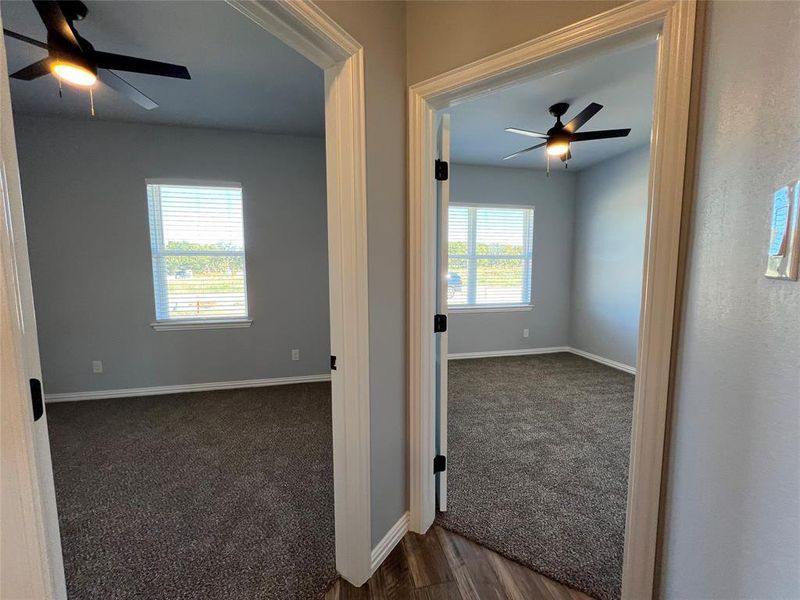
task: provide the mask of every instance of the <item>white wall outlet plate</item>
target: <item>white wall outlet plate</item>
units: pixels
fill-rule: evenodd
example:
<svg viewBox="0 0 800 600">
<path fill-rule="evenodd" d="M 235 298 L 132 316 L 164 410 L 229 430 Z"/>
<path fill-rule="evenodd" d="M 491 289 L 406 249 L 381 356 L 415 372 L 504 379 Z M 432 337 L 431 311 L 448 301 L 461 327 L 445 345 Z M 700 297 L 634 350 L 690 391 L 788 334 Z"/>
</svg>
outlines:
<svg viewBox="0 0 800 600">
<path fill-rule="evenodd" d="M 98 360 L 93 360 L 92 363 L 92 370 L 95 374 L 104 372 L 103 371 L 103 366 L 102 361 Z"/>
<path fill-rule="evenodd" d="M 524 328 L 523 331 L 523 336 L 524 338 L 528 338 L 529 336 L 529 330 L 528 328 Z"/>
<path fill-rule="evenodd" d="M 291 354 L 291 359 L 294 361 L 299 361 L 300 359 L 300 350 L 298 349 L 292 349 Z"/>
</svg>

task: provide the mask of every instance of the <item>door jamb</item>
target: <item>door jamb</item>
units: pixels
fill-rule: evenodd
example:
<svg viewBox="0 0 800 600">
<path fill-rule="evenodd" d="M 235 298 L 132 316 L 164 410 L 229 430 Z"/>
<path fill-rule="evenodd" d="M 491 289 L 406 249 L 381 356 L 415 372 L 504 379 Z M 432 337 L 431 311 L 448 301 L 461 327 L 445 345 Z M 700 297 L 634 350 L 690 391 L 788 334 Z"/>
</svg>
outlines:
<svg viewBox="0 0 800 600">
<path fill-rule="evenodd" d="M 659 43 L 650 166 L 648 218 L 635 390 L 623 570 L 622 598 L 630 599 L 650 598 L 655 594 L 654 585 L 667 410 L 671 388 L 673 327 L 678 318 L 675 314 L 687 150 L 696 9 L 696 0 L 649 0 L 625 5 L 409 87 L 409 423 L 410 530 L 423 534 L 432 524 L 435 516 L 435 490 L 433 466 L 435 426 L 434 377 L 435 345 L 432 322 L 435 311 L 435 180 L 433 175 L 435 143 L 435 111 L 509 85 L 552 66 L 553 60 L 568 59 L 591 44 L 593 49 L 613 48 L 631 37 L 650 31 L 659 33 Z"/>
<path fill-rule="evenodd" d="M 326 151 L 331 353 L 337 356 L 337 370 L 332 372 L 332 396 L 336 561 L 338 572 L 357 587 L 369 579 L 371 563 L 369 362 L 368 321 L 364 48 L 311 1 L 288 0 L 249 2 L 242 0 L 228 0 L 233 7 L 323 69 L 325 74 Z M 32 567 L 21 583 L 36 591 L 33 596 L 45 598 L 63 597 L 63 591 L 53 587 L 47 549 L 55 542 L 48 540 L 42 524 L 41 495 L 36 483 L 38 470 L 33 450 L 29 401 L 21 355 L 20 295 L 4 284 L 0 306 L 4 316 L 11 316 L 11 326 L 3 325 L 1 338 L 3 350 L 12 349 L 10 361 L 3 361 L 2 399 L 4 424 L 21 433 L 14 441 L 16 454 L 20 486 L 8 492 L 17 496 L 27 520 L 21 526 L 27 542 L 19 551 L 30 554 Z M 12 231 L 3 213 L 0 234 L 3 282 L 15 281 Z M 11 205 L 22 206 L 18 185 L 5 186 L 6 175 L 16 176 L 16 170 L 5 166 L 16 162 L 15 156 L 0 156 L 4 190 L 11 195 Z M 10 103 L 2 103 L 3 126 L 12 126 Z M 6 63 L 5 49 L 0 42 L 0 62 Z M 2 499 L 6 500 L 6 475 L 4 470 Z"/>
</svg>

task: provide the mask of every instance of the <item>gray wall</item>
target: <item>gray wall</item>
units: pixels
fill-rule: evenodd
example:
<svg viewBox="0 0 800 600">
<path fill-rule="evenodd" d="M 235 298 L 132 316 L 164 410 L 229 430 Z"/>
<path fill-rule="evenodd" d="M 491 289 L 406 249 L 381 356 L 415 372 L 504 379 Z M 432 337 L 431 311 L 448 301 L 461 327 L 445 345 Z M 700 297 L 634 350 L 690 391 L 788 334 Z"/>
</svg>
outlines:
<svg viewBox="0 0 800 600">
<path fill-rule="evenodd" d="M 530 40 L 620 5 L 625 1 L 613 0 L 428 0 L 407 2 L 408 83 L 412 84 Z"/>
<path fill-rule="evenodd" d="M 57 393 L 328 373 L 329 337 L 325 161 L 323 139 L 118 123 L 21 117 L 15 118 L 44 382 L 48 393 Z M 243 184 L 249 307 L 254 324 L 248 329 L 153 331 L 154 306 L 145 179 L 158 177 L 237 181 Z M 91 360 L 103 360 L 104 374 L 92 374 Z M 290 361 L 291 348 L 300 348 L 301 361 Z"/>
<path fill-rule="evenodd" d="M 666 501 L 662 588 L 664 598 L 797 599 L 800 584 L 800 282 L 767 280 L 764 276 L 772 192 L 800 176 L 800 76 L 800 2 L 712 2 L 709 7 L 701 99 L 699 160 L 674 402 L 670 464 Z"/>
<path fill-rule="evenodd" d="M 549 179 L 544 172 L 521 169 L 488 167 L 454 164 L 452 168 L 450 202 L 513 204 L 534 206 L 534 228 L 532 286 L 533 309 L 529 311 L 485 312 L 463 312 L 451 311 L 448 332 L 450 354 L 458 353 L 566 346 L 569 338 L 570 278 L 576 184 L 576 175 L 559 170 L 552 172 Z M 529 328 L 530 338 L 523 338 L 523 328 Z"/>
<path fill-rule="evenodd" d="M 367 186 L 369 255 L 370 397 L 371 443 L 371 516 L 373 545 L 377 543 L 408 509 L 406 359 L 406 193 L 406 150 L 405 3 L 389 1 L 336 1 L 319 3 L 326 12 L 364 46 L 366 103 Z"/>
<path fill-rule="evenodd" d="M 649 145 L 614 157 L 578 173 L 573 254 L 570 326 L 570 345 L 575 348 L 635 367 L 638 339 L 649 177 Z"/>
</svg>

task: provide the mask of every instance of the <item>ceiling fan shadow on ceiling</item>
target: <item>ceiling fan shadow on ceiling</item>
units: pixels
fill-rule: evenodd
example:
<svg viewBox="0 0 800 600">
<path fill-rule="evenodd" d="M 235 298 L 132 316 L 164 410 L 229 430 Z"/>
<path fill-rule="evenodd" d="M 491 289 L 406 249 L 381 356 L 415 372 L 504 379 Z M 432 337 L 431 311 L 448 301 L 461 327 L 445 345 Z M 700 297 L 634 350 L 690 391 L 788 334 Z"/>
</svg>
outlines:
<svg viewBox="0 0 800 600">
<path fill-rule="evenodd" d="M 98 80 L 147 110 L 151 110 L 159 106 L 156 102 L 118 75 L 115 71 L 128 72 L 187 80 L 191 79 L 188 69 L 184 66 L 95 50 L 92 44 L 80 35 L 75 28 L 74 22 L 82 20 L 88 15 L 86 4 L 78 0 L 33 0 L 34 5 L 47 31 L 47 41 L 43 42 L 3 28 L 4 35 L 46 50 L 49 56 L 11 74 L 9 78 L 29 81 L 51 74 L 58 78 L 59 84 L 63 81 L 89 90 L 91 98 L 91 90 Z"/>
<path fill-rule="evenodd" d="M 542 147 L 546 147 L 547 163 L 547 170 L 549 175 L 549 156 L 558 157 L 567 166 L 568 160 L 572 157 L 571 144 L 575 142 L 624 137 L 628 136 L 631 128 L 623 129 L 601 130 L 585 132 L 577 132 L 580 128 L 604 107 L 600 104 L 592 102 L 565 125 L 561 123 L 561 118 L 569 108 L 569 103 L 562 102 L 554 104 L 548 108 L 551 115 L 557 119 L 555 125 L 545 133 L 538 132 L 512 127 L 506 128 L 505 131 L 530 137 L 544 139 L 545 141 L 504 157 L 503 160 L 508 160 L 519 156 Z"/>
</svg>

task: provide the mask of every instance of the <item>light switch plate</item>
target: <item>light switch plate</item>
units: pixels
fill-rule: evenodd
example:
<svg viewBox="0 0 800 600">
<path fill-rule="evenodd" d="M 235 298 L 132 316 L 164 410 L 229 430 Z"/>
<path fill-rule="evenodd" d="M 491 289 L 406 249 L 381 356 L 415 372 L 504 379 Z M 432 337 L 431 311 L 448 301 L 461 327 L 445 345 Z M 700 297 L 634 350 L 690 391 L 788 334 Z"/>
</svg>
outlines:
<svg viewBox="0 0 800 600">
<path fill-rule="evenodd" d="M 779 188 L 773 195 L 770 223 L 770 235 L 767 260 L 766 278 L 797 280 L 800 256 L 800 179 L 792 184 Z"/>
</svg>

